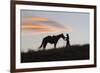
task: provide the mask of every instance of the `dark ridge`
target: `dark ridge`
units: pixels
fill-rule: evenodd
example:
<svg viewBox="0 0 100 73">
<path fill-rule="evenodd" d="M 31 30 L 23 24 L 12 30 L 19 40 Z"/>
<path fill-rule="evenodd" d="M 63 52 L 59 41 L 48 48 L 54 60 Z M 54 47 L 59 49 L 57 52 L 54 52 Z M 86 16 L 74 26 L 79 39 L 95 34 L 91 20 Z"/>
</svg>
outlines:
<svg viewBox="0 0 100 73">
<path fill-rule="evenodd" d="M 31 62 L 41 62 L 56 61 L 60 61 L 75 60 L 84 60 L 89 59 L 89 44 L 85 44 L 87 45 L 80 45 L 82 46 L 78 45 L 74 45 L 70 47 L 66 47 L 56 48 L 57 49 L 54 48 L 47 50 L 36 51 L 30 50 L 26 53 L 23 53 L 22 51 L 21 56 L 21 61 L 22 63 Z"/>
</svg>

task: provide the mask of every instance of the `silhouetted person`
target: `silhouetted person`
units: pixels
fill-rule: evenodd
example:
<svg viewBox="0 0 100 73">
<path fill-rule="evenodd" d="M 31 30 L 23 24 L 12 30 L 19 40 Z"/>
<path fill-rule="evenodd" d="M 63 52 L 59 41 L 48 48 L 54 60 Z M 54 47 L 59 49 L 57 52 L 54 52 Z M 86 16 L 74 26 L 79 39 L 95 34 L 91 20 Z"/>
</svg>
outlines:
<svg viewBox="0 0 100 73">
<path fill-rule="evenodd" d="M 66 47 L 70 47 L 70 45 L 69 34 L 66 34 L 67 37 L 65 37 L 66 43 Z"/>
</svg>

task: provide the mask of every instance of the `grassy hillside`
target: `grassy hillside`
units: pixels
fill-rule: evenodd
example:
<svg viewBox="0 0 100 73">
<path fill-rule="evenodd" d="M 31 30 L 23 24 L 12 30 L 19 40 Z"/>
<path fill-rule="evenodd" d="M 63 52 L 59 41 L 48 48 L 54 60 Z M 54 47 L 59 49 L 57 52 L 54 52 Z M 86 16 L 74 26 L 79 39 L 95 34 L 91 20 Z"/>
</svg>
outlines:
<svg viewBox="0 0 100 73">
<path fill-rule="evenodd" d="M 26 53 L 23 53 L 22 51 L 21 56 L 21 62 L 40 62 L 55 61 L 62 61 L 67 60 L 65 61 L 70 60 L 82 60 L 89 59 L 89 45 L 88 44 L 86 45 L 82 45 L 84 46 L 75 45 L 77 46 L 74 45 L 68 48 L 69 47 L 56 48 L 55 50 L 55 48 L 43 51 L 33 51 L 31 50 Z"/>
</svg>

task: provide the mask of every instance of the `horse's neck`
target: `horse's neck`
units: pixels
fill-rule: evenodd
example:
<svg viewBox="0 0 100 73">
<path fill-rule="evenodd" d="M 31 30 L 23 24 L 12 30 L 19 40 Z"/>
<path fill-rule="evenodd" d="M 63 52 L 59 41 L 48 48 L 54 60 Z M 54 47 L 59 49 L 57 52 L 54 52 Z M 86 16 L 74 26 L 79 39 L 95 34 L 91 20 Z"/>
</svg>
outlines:
<svg viewBox="0 0 100 73">
<path fill-rule="evenodd" d="M 59 34 L 57 37 L 57 39 L 58 41 L 61 37 Z"/>
</svg>

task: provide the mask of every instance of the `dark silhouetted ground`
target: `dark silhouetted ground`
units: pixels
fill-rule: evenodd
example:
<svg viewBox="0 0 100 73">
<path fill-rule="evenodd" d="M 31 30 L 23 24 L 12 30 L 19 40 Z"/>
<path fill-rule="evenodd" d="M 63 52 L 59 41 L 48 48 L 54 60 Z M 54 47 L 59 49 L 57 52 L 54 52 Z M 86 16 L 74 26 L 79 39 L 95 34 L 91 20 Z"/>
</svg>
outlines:
<svg viewBox="0 0 100 73">
<path fill-rule="evenodd" d="M 51 49 L 43 51 L 44 50 L 40 51 L 33 51 L 31 50 L 26 53 L 23 53 L 22 51 L 21 56 L 21 61 L 22 63 L 29 62 L 40 62 L 55 61 L 63 61 L 67 60 L 65 61 L 70 60 L 82 60 L 89 59 L 89 45 L 88 44 L 86 45 L 80 46 L 78 45 L 74 46 L 74 45 L 68 48 L 67 46 L 67 48 L 65 47 L 53 49 Z"/>
</svg>

